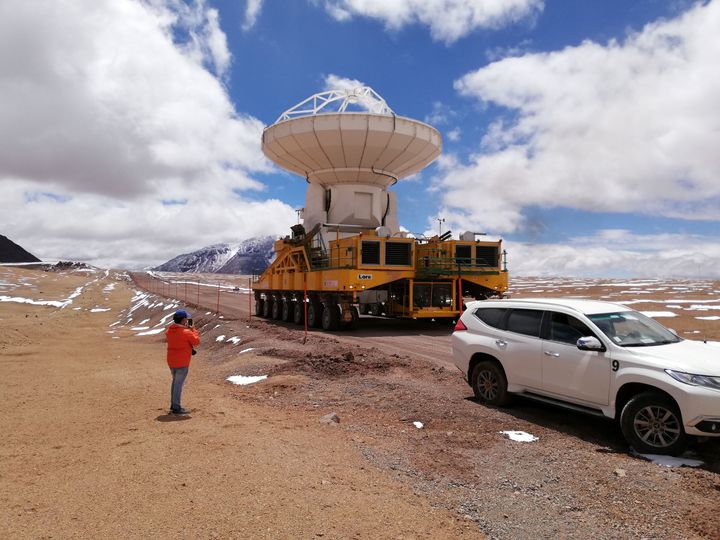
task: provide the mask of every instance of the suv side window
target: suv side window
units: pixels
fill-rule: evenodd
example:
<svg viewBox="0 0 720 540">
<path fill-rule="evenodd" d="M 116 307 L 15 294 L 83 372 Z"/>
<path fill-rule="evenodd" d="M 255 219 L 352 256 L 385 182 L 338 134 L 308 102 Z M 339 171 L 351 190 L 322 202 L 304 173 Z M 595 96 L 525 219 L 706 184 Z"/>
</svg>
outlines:
<svg viewBox="0 0 720 540">
<path fill-rule="evenodd" d="M 556 312 L 552 312 L 550 324 L 550 340 L 575 345 L 579 338 L 589 336 L 594 336 L 594 333 L 582 322 L 576 318 L 564 313 Z"/>
<path fill-rule="evenodd" d="M 479 319 L 489 326 L 502 329 L 502 325 L 507 309 L 505 308 L 477 308 L 474 313 Z"/>
<path fill-rule="evenodd" d="M 517 309 L 512 309 L 508 317 L 507 324 L 507 330 L 513 332 L 539 338 L 540 332 L 540 327 L 543 314 L 543 310 Z"/>
</svg>

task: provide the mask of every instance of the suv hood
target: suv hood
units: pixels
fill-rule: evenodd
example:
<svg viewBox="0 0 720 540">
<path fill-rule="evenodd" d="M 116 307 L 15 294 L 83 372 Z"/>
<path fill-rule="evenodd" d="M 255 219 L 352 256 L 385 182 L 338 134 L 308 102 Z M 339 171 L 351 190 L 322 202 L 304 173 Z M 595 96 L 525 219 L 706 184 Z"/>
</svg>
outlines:
<svg viewBox="0 0 720 540">
<path fill-rule="evenodd" d="M 705 343 L 698 341 L 685 340 L 677 343 L 644 347 L 633 347 L 623 348 L 627 352 L 632 352 L 634 356 L 640 360 L 651 362 L 665 369 L 671 369 L 688 373 L 701 375 L 720 376 L 720 343 L 716 342 Z"/>
</svg>

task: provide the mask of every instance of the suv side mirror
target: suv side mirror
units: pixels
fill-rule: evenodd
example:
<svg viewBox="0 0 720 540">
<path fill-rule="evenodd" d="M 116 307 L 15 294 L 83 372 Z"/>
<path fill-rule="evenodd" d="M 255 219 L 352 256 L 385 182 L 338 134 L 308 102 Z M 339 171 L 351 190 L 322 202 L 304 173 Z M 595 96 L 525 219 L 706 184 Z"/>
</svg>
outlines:
<svg viewBox="0 0 720 540">
<path fill-rule="evenodd" d="M 596 337 L 592 336 L 588 336 L 579 338 L 576 343 L 578 349 L 582 350 L 591 351 L 604 351 L 606 350 L 603 344 Z"/>
</svg>

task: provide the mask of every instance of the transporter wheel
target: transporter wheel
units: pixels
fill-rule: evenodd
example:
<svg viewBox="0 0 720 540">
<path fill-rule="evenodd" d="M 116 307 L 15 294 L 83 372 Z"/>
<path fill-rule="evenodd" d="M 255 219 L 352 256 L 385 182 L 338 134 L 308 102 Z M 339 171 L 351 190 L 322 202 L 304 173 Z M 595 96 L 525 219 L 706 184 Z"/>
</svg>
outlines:
<svg viewBox="0 0 720 540">
<path fill-rule="evenodd" d="M 308 310 L 307 314 L 308 320 L 308 326 L 315 328 L 320 328 L 322 324 L 322 320 L 323 306 L 318 302 L 310 302 L 308 305 Z"/>
<path fill-rule="evenodd" d="M 274 298 L 272 304 L 271 315 L 273 319 L 278 320 L 282 317 L 282 301 L 278 298 Z"/>
<path fill-rule="evenodd" d="M 507 380 L 502 370 L 497 363 L 490 361 L 483 361 L 477 364 L 473 371 L 472 380 L 472 386 L 475 396 L 479 401 L 495 406 L 503 406 L 508 404 L 510 400 L 507 390 Z"/>
<path fill-rule="evenodd" d="M 272 306 L 273 302 L 271 297 L 267 297 L 263 302 L 263 308 L 262 315 L 264 318 L 268 318 L 271 316 L 272 312 Z"/>
<path fill-rule="evenodd" d="M 264 304 L 265 300 L 261 298 L 257 298 L 256 300 L 255 298 L 254 310 L 255 316 L 261 317 L 263 314 Z"/>
<path fill-rule="evenodd" d="M 359 310 L 361 314 L 365 315 L 369 313 L 369 308 L 368 304 L 360 304 L 359 307 L 360 308 Z"/>
<path fill-rule="evenodd" d="M 302 301 L 293 302 L 293 320 L 294 324 L 299 325 L 303 325 L 305 316 L 304 310 L 304 306 L 306 304 Z"/>
<path fill-rule="evenodd" d="M 338 329 L 340 325 L 340 310 L 338 304 L 326 304 L 323 309 L 322 316 L 322 329 L 326 331 L 333 331 Z"/>
<path fill-rule="evenodd" d="M 293 317 L 293 303 L 288 300 L 283 300 L 281 306 L 281 319 L 285 322 L 289 322 Z"/>
<path fill-rule="evenodd" d="M 351 306 L 347 309 L 350 311 L 352 319 L 349 321 L 343 321 L 341 325 L 343 330 L 354 330 L 358 327 L 359 316 L 357 308 L 355 306 Z"/>
<path fill-rule="evenodd" d="M 640 453 L 675 455 L 682 453 L 687 444 L 687 436 L 684 430 L 681 413 L 674 401 L 665 395 L 653 392 L 645 392 L 632 397 L 623 408 L 620 417 L 620 424 L 624 437 L 635 450 Z"/>
<path fill-rule="evenodd" d="M 375 303 L 370 305 L 369 311 L 370 315 L 377 316 L 379 316 L 381 312 L 380 305 L 379 303 Z"/>
</svg>

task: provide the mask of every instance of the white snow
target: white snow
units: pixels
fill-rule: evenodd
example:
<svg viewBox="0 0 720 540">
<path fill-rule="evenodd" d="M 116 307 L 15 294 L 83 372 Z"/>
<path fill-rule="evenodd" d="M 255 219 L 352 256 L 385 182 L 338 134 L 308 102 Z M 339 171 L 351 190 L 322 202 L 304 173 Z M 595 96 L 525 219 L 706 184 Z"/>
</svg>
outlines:
<svg viewBox="0 0 720 540">
<path fill-rule="evenodd" d="M 103 288 L 103 292 L 110 292 L 114 289 L 116 284 L 114 283 L 110 283 Z"/>
<path fill-rule="evenodd" d="M 523 431 L 501 431 L 500 433 L 509 439 L 514 441 L 523 442 L 533 442 L 539 440 L 539 438 Z"/>
<path fill-rule="evenodd" d="M 694 317 L 695 319 L 700 320 L 704 320 L 713 321 L 720 320 L 720 316 L 697 316 L 699 317 Z"/>
<path fill-rule="evenodd" d="M 138 331 L 147 330 L 151 327 L 147 326 L 136 326 L 134 327 L 133 327 L 129 330 Z"/>
<path fill-rule="evenodd" d="M 644 454 L 634 454 L 636 455 L 661 466 L 673 468 L 685 466 L 690 467 L 698 467 L 703 465 L 703 461 L 695 459 L 683 457 L 676 457 L 664 455 Z"/>
<path fill-rule="evenodd" d="M 140 332 L 134 335 L 140 336 L 153 335 L 161 333 L 165 331 L 164 327 L 160 328 L 156 328 L 151 330 Z"/>
<path fill-rule="evenodd" d="M 97 312 L 106 312 L 111 310 L 111 308 L 94 308 L 89 311 L 94 313 Z"/>
<path fill-rule="evenodd" d="M 229 376 L 226 380 L 234 384 L 239 385 L 247 385 L 252 384 L 258 382 L 267 378 L 267 375 L 257 376 L 247 376 L 238 375 L 234 376 Z"/>
<path fill-rule="evenodd" d="M 216 342 L 219 342 L 224 341 L 226 336 L 224 335 L 220 335 L 216 337 Z"/>
<path fill-rule="evenodd" d="M 655 318 L 666 317 L 676 317 L 677 315 L 676 313 L 668 311 L 642 311 L 641 313 L 646 316 Z"/>
<path fill-rule="evenodd" d="M 246 349 L 242 350 L 237 354 L 241 354 L 254 350 L 254 348 L 248 348 Z"/>
<path fill-rule="evenodd" d="M 65 303 L 60 301 L 40 300 L 38 301 L 22 297 L 18 297 L 0 296 L 0 302 L 7 302 L 22 303 L 34 305 L 38 305 L 51 306 L 60 308 L 64 307 Z"/>
<path fill-rule="evenodd" d="M 235 344 L 236 345 L 240 343 L 241 340 L 242 339 L 236 336 L 232 336 L 234 337 L 229 338 L 226 342 Z"/>
<path fill-rule="evenodd" d="M 425 426 L 424 425 L 422 422 L 418 421 L 414 421 L 413 424 L 417 429 L 421 429 Z"/>
</svg>

